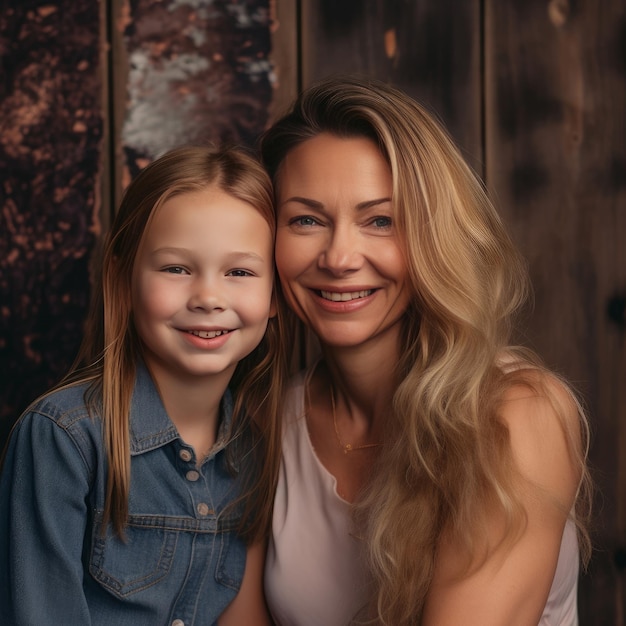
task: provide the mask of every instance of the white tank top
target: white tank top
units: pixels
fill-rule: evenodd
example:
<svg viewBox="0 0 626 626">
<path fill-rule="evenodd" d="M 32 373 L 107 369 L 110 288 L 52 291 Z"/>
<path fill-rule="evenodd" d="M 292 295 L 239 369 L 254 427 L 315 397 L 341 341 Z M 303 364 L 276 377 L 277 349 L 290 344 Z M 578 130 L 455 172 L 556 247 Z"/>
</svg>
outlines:
<svg viewBox="0 0 626 626">
<path fill-rule="evenodd" d="M 276 624 L 280 626 L 347 626 L 372 597 L 364 559 L 362 542 L 351 534 L 350 505 L 337 494 L 336 480 L 317 458 L 309 436 L 305 418 L 304 374 L 296 376 L 286 402 L 282 460 L 274 506 L 273 521 L 266 560 L 264 583 L 267 602 Z M 539 626 L 577 626 L 577 586 L 579 557 L 575 526 L 569 520 L 565 528 L 555 577 Z"/>
</svg>

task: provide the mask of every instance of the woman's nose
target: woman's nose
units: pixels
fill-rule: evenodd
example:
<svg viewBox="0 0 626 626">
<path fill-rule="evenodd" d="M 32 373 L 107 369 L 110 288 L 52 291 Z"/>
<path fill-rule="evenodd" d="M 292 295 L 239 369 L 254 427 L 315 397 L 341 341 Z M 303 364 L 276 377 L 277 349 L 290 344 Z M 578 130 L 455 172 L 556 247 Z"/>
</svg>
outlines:
<svg viewBox="0 0 626 626">
<path fill-rule="evenodd" d="M 320 268 L 324 269 L 336 275 L 340 275 L 358 270 L 362 266 L 363 260 L 363 255 L 361 249 L 361 243 L 357 234 L 353 232 L 349 226 L 339 226 L 332 230 L 324 248 L 320 254 L 318 263 Z"/>
</svg>

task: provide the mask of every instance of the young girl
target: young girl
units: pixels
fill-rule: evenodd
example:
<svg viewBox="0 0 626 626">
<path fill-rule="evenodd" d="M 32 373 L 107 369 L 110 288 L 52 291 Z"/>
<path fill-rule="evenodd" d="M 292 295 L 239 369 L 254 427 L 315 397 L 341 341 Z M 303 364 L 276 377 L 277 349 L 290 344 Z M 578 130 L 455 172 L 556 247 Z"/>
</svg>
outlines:
<svg viewBox="0 0 626 626">
<path fill-rule="evenodd" d="M 257 162 L 240 150 L 191 147 L 173 150 L 144 169 L 128 188 L 109 234 L 103 260 L 102 287 L 78 361 L 63 383 L 34 403 L 16 424 L 6 450 L 0 484 L 0 624 L 154 625 L 263 624 L 267 621 L 261 586 L 264 535 L 270 521 L 279 434 L 277 417 L 284 374 L 278 352 L 279 324 L 272 295 L 274 223 L 269 179 Z"/>
<path fill-rule="evenodd" d="M 584 521 L 590 479 L 585 465 L 587 422 L 569 388 L 527 351 L 509 345 L 512 316 L 526 297 L 526 269 L 481 185 L 443 129 L 409 96 L 381 82 L 339 76 L 308 88 L 261 139 L 262 157 L 275 183 L 277 221 L 276 264 L 288 304 L 319 341 L 322 354 L 293 384 L 286 407 L 283 453 L 265 575 L 266 597 L 274 618 L 281 624 L 343 626 L 355 619 L 360 623 L 435 626 L 573 626 L 577 624 L 576 595 L 579 553 L 575 530 L 578 526 L 583 562 L 589 553 Z"/>
</svg>

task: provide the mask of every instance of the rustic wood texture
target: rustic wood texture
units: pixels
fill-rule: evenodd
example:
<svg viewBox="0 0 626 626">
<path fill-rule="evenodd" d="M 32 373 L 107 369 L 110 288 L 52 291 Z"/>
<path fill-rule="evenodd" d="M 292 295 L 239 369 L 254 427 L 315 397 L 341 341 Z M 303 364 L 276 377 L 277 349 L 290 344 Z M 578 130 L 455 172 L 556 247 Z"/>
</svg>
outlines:
<svg viewBox="0 0 626 626">
<path fill-rule="evenodd" d="M 124 185 L 147 163 L 167 150 L 179 145 L 212 141 L 252 144 L 266 124 L 272 99 L 273 69 L 268 58 L 271 48 L 270 25 L 270 9 L 268 0 L 225 1 L 211 0 L 135 0 L 122 6 L 122 13 L 116 23 L 121 32 L 127 66 L 126 103 L 120 141 L 125 163 Z"/>
<path fill-rule="evenodd" d="M 298 91 L 300 66 L 298 53 L 299 31 L 298 23 L 299 15 L 297 0 L 269 0 L 270 14 L 271 47 L 269 58 L 272 65 L 273 78 L 272 85 L 272 98 L 267 125 L 271 124 L 274 120 L 288 108 Z"/>
<path fill-rule="evenodd" d="M 388 82 L 402 89 L 431 109 L 445 124 L 457 141 L 474 167 L 482 174 L 482 157 L 481 112 L 482 96 L 480 47 L 481 10 L 479 1 L 433 0 L 414 2 L 399 0 L 308 0 L 302 3 L 301 31 L 302 85 L 306 86 L 318 79 L 334 73 L 351 72 L 369 75 Z"/>
<path fill-rule="evenodd" d="M 527 320 L 526 337 L 551 365 L 568 377 L 583 393 L 589 407 L 593 432 L 591 458 L 599 488 L 594 533 L 597 548 L 589 574 L 582 577 L 580 592 L 581 625 L 624 625 L 624 569 L 617 568 L 616 551 L 626 546 L 626 381 L 625 330 L 609 320 L 606 308 L 611 297 L 626 289 L 626 118 L 626 9 L 623 2 L 513 1 L 486 1 L 485 43 L 486 127 L 486 174 L 488 184 L 528 261 L 535 292 L 535 306 Z"/>
<path fill-rule="evenodd" d="M 59 379 L 72 362 L 79 342 L 89 296 L 89 258 L 99 232 L 98 205 L 95 188 L 99 170 L 102 129 L 100 58 L 100 4 L 89 0 L 64 0 L 32 2 L 2 3 L 0 18 L 0 234 L 0 447 L 16 417 L 32 399 Z"/>
<path fill-rule="evenodd" d="M 536 296 L 534 310 L 527 315 L 525 339 L 582 390 L 591 413 L 593 433 L 591 456 L 600 490 L 594 538 L 597 546 L 589 573 L 580 579 L 581 626 L 616 626 L 626 623 L 626 317 L 622 303 L 626 291 L 626 129 L 626 9 L 624 0 L 508 0 L 423 0 L 412 2 L 404 0 L 72 0 L 0 2 L 0 372 L 0 447 L 13 420 L 31 399 L 56 381 L 69 366 L 79 342 L 89 294 L 89 258 L 125 185 L 142 166 L 172 146 L 220 139 L 250 144 L 301 88 L 328 74 L 347 71 L 367 74 L 399 86 L 434 110 L 482 175 L 529 263 Z"/>
</svg>

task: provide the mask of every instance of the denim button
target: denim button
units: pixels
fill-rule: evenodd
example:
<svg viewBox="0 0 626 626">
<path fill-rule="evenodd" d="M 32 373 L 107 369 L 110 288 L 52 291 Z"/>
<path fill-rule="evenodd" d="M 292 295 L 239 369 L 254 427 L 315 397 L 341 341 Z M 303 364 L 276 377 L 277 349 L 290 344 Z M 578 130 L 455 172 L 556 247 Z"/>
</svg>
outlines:
<svg viewBox="0 0 626 626">
<path fill-rule="evenodd" d="M 179 619 L 175 619 L 172 623 L 171 626 L 184 626 L 184 621 Z"/>
<path fill-rule="evenodd" d="M 179 456 L 183 461 L 188 462 L 192 459 L 192 454 L 189 450 L 185 449 L 181 449 L 179 453 Z"/>
<path fill-rule="evenodd" d="M 199 472 L 198 472 L 194 470 L 191 470 L 186 473 L 186 476 L 187 480 L 192 481 L 196 481 L 200 478 Z"/>
<path fill-rule="evenodd" d="M 197 506 L 197 510 L 199 515 L 203 516 L 207 516 L 208 514 L 212 512 L 209 507 L 206 503 L 199 503 Z"/>
</svg>

